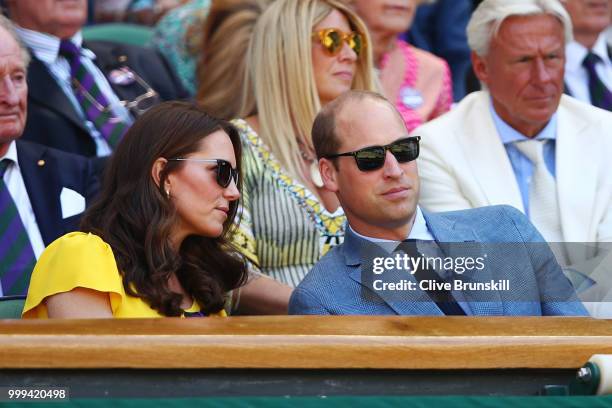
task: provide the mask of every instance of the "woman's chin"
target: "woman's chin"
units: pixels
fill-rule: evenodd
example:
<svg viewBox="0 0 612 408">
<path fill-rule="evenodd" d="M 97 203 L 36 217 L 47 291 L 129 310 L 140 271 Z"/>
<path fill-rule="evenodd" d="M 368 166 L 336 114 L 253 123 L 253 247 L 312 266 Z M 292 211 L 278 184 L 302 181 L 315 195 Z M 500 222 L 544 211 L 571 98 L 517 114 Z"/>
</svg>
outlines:
<svg viewBox="0 0 612 408">
<path fill-rule="evenodd" d="M 222 235 L 223 231 L 223 224 L 218 224 L 220 225 L 208 225 L 206 229 L 202 231 L 201 231 L 200 235 L 205 236 L 203 237 L 214 238 L 212 239 L 218 238 Z"/>
</svg>

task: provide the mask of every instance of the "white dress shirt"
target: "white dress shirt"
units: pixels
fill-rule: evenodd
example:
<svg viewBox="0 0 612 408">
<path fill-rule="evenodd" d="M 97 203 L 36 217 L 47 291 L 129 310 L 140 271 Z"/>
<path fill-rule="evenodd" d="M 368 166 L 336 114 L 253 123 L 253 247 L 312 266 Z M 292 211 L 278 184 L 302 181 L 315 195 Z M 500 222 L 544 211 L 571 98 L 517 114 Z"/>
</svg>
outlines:
<svg viewBox="0 0 612 408">
<path fill-rule="evenodd" d="M 576 98 L 587 103 L 591 103 L 590 93 L 588 86 L 588 76 L 587 71 L 582 64 L 589 50 L 581 44 L 575 41 L 567 43 L 566 51 L 565 81 L 571 95 Z M 606 41 L 606 33 L 602 32 L 599 36 L 591 51 L 602 59 L 595 67 L 596 73 L 609 90 L 612 90 L 612 62 L 608 50 L 608 45 Z"/>
</svg>

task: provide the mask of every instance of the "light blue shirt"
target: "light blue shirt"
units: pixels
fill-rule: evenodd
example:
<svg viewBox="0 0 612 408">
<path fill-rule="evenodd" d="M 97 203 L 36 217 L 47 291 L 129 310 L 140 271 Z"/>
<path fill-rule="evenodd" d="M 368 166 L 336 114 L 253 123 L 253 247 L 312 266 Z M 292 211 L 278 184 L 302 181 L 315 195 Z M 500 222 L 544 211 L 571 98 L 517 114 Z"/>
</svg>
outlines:
<svg viewBox="0 0 612 408">
<path fill-rule="evenodd" d="M 112 150 L 104 138 L 92 122 L 87 119 L 72 89 L 70 64 L 63 56 L 59 55 L 60 39 L 51 35 L 17 27 L 17 32 L 21 39 L 36 57 L 48 68 L 50 73 L 66 95 L 85 124 L 96 145 L 96 156 L 106 156 L 111 154 Z M 129 124 L 133 122 L 127 109 L 123 107 L 104 75 L 93 62 L 96 57 L 94 53 L 86 48 L 81 48 L 81 61 L 93 76 L 96 83 L 111 105 L 114 114 Z M 82 35 L 79 31 L 70 40 L 80 48 L 82 44 Z"/>
<path fill-rule="evenodd" d="M 411 239 L 427 241 L 434 241 L 435 239 L 431 233 L 427 225 L 421 209 L 417 205 L 416 210 L 415 219 L 412 227 L 407 238 L 407 239 Z M 349 227 L 354 234 L 363 239 L 376 243 L 392 243 L 397 241 L 383 239 L 370 237 L 362 235 L 356 232 L 349 224 Z"/>
<path fill-rule="evenodd" d="M 436 241 L 430 230 L 423 215 L 422 211 L 418 205 L 416 211 L 415 220 L 407 238 L 422 241 Z M 452 290 L 452 293 L 458 304 L 468 316 L 472 314 L 470 306 L 461 292 Z M 374 243 L 383 244 L 397 243 L 397 241 L 368 237 L 357 233 L 349 224 L 349 227 L 354 234 L 363 239 Z M 435 246 L 435 252 L 432 252 L 434 245 L 425 245 L 425 251 L 417 244 L 417 249 L 426 256 L 442 256 L 440 249 Z M 444 271 L 434 271 L 446 281 L 450 281 L 452 278 L 452 272 L 443 270 Z M 384 245 L 383 248 L 389 249 L 389 245 Z"/>
<path fill-rule="evenodd" d="M 526 214 L 529 215 L 529 189 L 534 167 L 530 160 L 525 156 L 514 146 L 513 142 L 527 139 L 526 137 L 511 127 L 500 118 L 495 111 L 491 103 L 490 108 L 494 122 L 501 140 L 506 150 L 514 171 L 516 179 L 520 189 Z M 556 136 L 557 132 L 557 113 L 555 113 L 544 129 L 537 135 L 535 139 L 544 140 L 548 140 L 544 146 L 543 152 L 545 164 L 552 176 L 556 178 L 555 165 Z M 564 272 L 579 293 L 593 285 L 595 282 L 584 274 L 572 268 L 564 267 Z"/>
<path fill-rule="evenodd" d="M 534 166 L 530 160 L 522 153 L 517 149 L 514 143 L 519 141 L 530 140 L 526 136 L 522 134 L 503 121 L 495 111 L 492 103 L 490 103 L 490 109 L 497 132 L 503 144 L 513 169 L 520 190 L 526 216 L 529 216 L 529 193 L 531 180 L 534 170 Z M 557 112 L 551 118 L 549 122 L 535 138 L 538 140 L 548 140 L 543 147 L 544 162 L 554 179 L 556 177 L 555 166 L 555 158 L 557 127 Z"/>
</svg>

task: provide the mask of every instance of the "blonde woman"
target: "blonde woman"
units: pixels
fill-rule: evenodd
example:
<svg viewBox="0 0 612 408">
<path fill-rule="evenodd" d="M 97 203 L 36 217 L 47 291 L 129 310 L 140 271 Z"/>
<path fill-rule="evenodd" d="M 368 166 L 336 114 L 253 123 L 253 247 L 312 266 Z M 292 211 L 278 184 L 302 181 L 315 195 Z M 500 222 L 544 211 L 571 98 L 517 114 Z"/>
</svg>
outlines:
<svg viewBox="0 0 612 408">
<path fill-rule="evenodd" d="M 335 0 L 277 0 L 265 10 L 256 23 L 247 53 L 247 72 L 245 78 L 241 116 L 247 119 L 234 121 L 242 136 L 244 168 L 244 206 L 239 232 L 233 240 L 252 263 L 265 274 L 291 286 L 296 286 L 319 258 L 333 245 L 339 244 L 344 234 L 345 217 L 334 194 L 323 190 L 310 134 L 311 127 L 315 116 L 322 106 L 349 89 L 375 90 L 375 85 L 367 31 L 361 20 L 343 4 Z"/>
</svg>

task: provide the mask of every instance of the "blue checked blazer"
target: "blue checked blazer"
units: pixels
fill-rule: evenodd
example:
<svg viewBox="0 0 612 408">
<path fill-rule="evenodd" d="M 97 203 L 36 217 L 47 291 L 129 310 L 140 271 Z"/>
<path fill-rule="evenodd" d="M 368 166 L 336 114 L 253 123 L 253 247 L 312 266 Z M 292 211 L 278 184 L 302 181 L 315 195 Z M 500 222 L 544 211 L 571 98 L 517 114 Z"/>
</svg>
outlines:
<svg viewBox="0 0 612 408">
<path fill-rule="evenodd" d="M 470 315 L 491 316 L 528 316 L 555 315 L 588 316 L 587 312 L 576 296 L 570 283 L 555 260 L 554 256 L 539 233 L 524 215 L 511 206 L 491 206 L 468 210 L 440 213 L 423 212 L 428 228 L 446 255 L 452 256 L 452 246 L 447 246 L 442 243 L 473 242 L 476 249 L 481 242 L 483 253 L 486 247 L 486 268 L 473 275 L 473 279 L 483 282 L 507 278 L 510 283 L 510 291 L 491 291 L 486 294 L 471 292 L 465 296 Z M 363 281 L 361 252 L 365 241 L 347 229 L 345 240 L 343 244 L 333 249 L 318 262 L 294 291 L 290 299 L 289 314 L 337 315 L 443 315 L 443 311 L 419 289 L 399 292 L 375 291 Z M 396 283 L 398 277 L 415 280 L 411 274 L 403 271 L 401 276 L 392 272 L 378 275 Z M 541 243 L 537 245 L 526 245 L 526 243 Z"/>
</svg>

